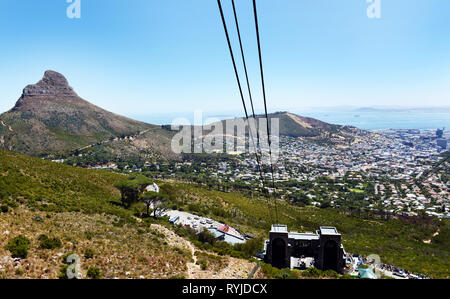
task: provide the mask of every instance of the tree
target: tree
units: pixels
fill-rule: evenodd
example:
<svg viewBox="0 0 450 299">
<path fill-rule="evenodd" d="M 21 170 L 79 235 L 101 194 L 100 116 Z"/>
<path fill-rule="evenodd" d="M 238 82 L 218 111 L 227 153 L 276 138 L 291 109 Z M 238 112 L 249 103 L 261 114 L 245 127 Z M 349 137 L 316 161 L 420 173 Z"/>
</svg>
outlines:
<svg viewBox="0 0 450 299">
<path fill-rule="evenodd" d="M 127 206 L 125 207 L 130 207 L 132 203 L 137 202 L 139 199 L 140 194 L 144 192 L 146 187 L 153 183 L 149 178 L 142 176 L 137 177 L 133 177 L 128 180 L 120 182 L 114 185 L 121 193 L 121 197 L 122 205 Z"/>
<path fill-rule="evenodd" d="M 150 208 L 152 205 L 154 217 L 155 219 L 163 213 L 168 209 L 168 196 L 162 193 L 152 192 L 144 192 L 140 197 L 141 200 L 146 204 L 147 210 L 147 216 L 150 216 Z"/>
<path fill-rule="evenodd" d="M 114 185 L 121 193 L 121 197 L 122 205 L 128 207 L 132 204 L 130 203 L 137 201 L 139 194 L 137 186 L 130 181 L 123 181 Z"/>
</svg>

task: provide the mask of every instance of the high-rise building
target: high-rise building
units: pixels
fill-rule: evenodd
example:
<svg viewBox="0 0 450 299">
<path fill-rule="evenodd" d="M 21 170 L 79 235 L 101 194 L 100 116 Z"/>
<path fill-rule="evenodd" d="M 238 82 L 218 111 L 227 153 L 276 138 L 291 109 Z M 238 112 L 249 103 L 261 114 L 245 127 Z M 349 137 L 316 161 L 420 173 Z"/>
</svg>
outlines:
<svg viewBox="0 0 450 299">
<path fill-rule="evenodd" d="M 447 140 L 445 139 L 437 139 L 437 146 L 443 149 L 446 149 L 448 144 Z"/>
<path fill-rule="evenodd" d="M 442 139 L 443 137 L 444 132 L 445 128 L 443 129 L 437 129 L 436 133 L 436 137 L 439 139 Z"/>
</svg>

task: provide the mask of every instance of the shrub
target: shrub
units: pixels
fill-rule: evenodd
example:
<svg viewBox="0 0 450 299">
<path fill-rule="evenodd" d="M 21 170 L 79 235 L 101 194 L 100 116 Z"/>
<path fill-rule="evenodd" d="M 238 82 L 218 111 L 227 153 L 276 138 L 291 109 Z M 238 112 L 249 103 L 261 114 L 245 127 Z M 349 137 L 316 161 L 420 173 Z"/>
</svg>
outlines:
<svg viewBox="0 0 450 299">
<path fill-rule="evenodd" d="M 247 258 L 249 258 L 257 254 L 263 247 L 263 240 L 261 239 L 251 239 L 246 242 L 242 244 L 237 244 L 233 246 L 235 250 L 243 252 Z"/>
<path fill-rule="evenodd" d="M 94 257 L 95 253 L 92 249 L 89 248 L 85 250 L 84 257 L 87 259 L 92 259 Z"/>
<path fill-rule="evenodd" d="M 324 274 L 321 270 L 320 270 L 314 267 L 312 267 L 307 269 L 303 271 L 302 271 L 301 275 L 304 277 L 313 278 L 319 278 L 325 275 Z"/>
<path fill-rule="evenodd" d="M 93 236 L 94 238 L 94 233 L 93 233 L 89 231 L 87 231 L 86 233 L 85 231 L 85 236 L 87 240 L 92 240 Z"/>
<path fill-rule="evenodd" d="M 99 269 L 96 267 L 89 267 L 88 271 L 87 272 L 87 276 L 92 279 L 99 279 L 101 276 L 100 269 Z"/>
<path fill-rule="evenodd" d="M 9 241 L 5 248 L 10 251 L 13 258 L 26 258 L 28 255 L 28 249 L 31 242 L 30 240 L 25 237 L 21 235 L 19 236 L 14 238 L 10 240 Z"/>
<path fill-rule="evenodd" d="M 295 275 L 295 273 L 289 269 L 285 268 L 287 269 L 282 269 L 275 277 L 275 279 L 295 279 L 299 278 Z"/>
<path fill-rule="evenodd" d="M 201 270 L 206 270 L 208 268 L 208 264 L 206 260 L 203 259 L 198 262 L 198 263 L 200 266 Z"/>
<path fill-rule="evenodd" d="M 213 245 L 215 244 L 216 238 L 212 233 L 205 229 L 198 235 L 198 239 L 200 242 L 207 243 Z"/>
<path fill-rule="evenodd" d="M 43 249 L 53 249 L 60 248 L 62 247 L 62 243 L 59 238 L 49 238 L 48 236 L 44 235 L 40 235 L 38 239 L 40 242 L 40 248 Z"/>
<path fill-rule="evenodd" d="M 336 271 L 332 270 L 327 270 L 324 272 L 324 276 L 326 277 L 333 278 L 337 278 L 339 275 Z"/>
<path fill-rule="evenodd" d="M 261 268 L 264 274 L 270 279 L 296 279 L 298 278 L 296 274 L 292 271 L 291 270 L 286 268 L 281 270 L 270 265 L 271 264 L 261 263 Z"/>
<path fill-rule="evenodd" d="M 9 207 L 7 206 L 1 206 L 0 208 L 0 212 L 3 213 L 7 213 L 9 211 Z"/>
</svg>

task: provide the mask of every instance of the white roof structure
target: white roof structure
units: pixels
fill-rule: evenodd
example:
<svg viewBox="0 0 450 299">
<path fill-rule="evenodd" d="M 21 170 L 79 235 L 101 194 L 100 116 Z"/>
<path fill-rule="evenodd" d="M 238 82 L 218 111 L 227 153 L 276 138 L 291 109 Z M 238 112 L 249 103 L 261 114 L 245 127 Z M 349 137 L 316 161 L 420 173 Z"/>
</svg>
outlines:
<svg viewBox="0 0 450 299">
<path fill-rule="evenodd" d="M 315 234 L 301 233 L 289 233 L 288 237 L 291 239 L 300 240 L 319 240 L 319 235 Z"/>
<path fill-rule="evenodd" d="M 320 227 L 320 234 L 323 235 L 340 235 L 337 231 L 335 227 Z"/>
<path fill-rule="evenodd" d="M 271 232 L 278 233 L 288 233 L 287 226 L 285 225 L 272 225 Z"/>
<path fill-rule="evenodd" d="M 152 184 L 154 185 L 150 185 L 146 187 L 146 191 L 150 192 L 154 192 L 159 193 L 160 191 L 159 186 L 155 183 Z"/>
</svg>

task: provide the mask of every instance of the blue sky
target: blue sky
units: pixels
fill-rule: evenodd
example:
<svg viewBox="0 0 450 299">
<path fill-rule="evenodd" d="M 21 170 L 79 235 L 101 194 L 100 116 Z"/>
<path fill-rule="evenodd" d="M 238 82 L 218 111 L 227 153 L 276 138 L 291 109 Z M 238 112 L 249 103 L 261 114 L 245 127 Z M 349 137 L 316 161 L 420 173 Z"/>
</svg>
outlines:
<svg viewBox="0 0 450 299">
<path fill-rule="evenodd" d="M 0 111 L 6 111 L 12 107 L 27 84 L 36 83 L 48 68 L 63 73 L 80 96 L 110 111 L 135 117 L 165 113 L 192 114 L 194 109 L 212 112 L 242 111 L 240 100 L 217 6 L 216 0 L 81 0 L 82 19 L 69 19 L 66 15 L 66 0 L 0 0 L 0 98 Z M 366 14 L 368 3 L 364 0 L 258 0 L 260 22 L 269 110 L 301 110 L 307 107 L 344 105 L 363 106 L 381 105 L 434 106 L 450 104 L 450 0 L 381 0 L 382 19 L 369 19 Z M 236 0 L 258 112 L 262 109 L 255 36 L 251 0 Z M 223 0 L 225 12 L 231 17 L 230 0 Z M 233 41 L 235 31 L 229 18 Z"/>
</svg>

